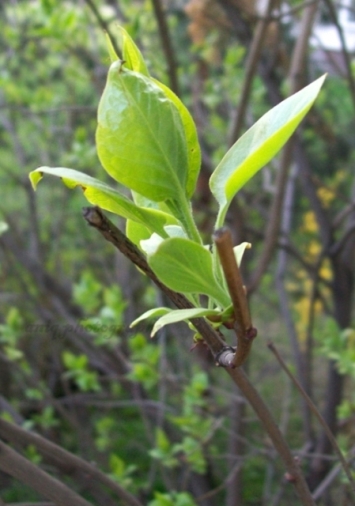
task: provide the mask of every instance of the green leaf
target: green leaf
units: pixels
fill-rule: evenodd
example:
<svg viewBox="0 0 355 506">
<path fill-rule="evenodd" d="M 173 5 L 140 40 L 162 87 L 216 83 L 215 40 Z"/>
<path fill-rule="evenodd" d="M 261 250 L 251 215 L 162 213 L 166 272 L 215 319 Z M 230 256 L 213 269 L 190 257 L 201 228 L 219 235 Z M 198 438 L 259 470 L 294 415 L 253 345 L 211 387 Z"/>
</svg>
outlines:
<svg viewBox="0 0 355 506">
<path fill-rule="evenodd" d="M 187 145 L 188 167 L 188 175 L 186 185 L 186 191 L 189 198 L 193 195 L 196 185 L 201 166 L 201 153 L 196 126 L 188 110 L 175 93 L 162 83 L 156 80 L 154 80 L 158 86 L 162 89 L 166 96 L 174 103 L 178 110 L 182 121 Z"/>
<path fill-rule="evenodd" d="M 163 237 L 168 237 L 163 225 L 176 223 L 176 220 L 170 215 L 159 210 L 140 207 L 116 190 L 104 183 L 90 176 L 72 169 L 64 168 L 57 168 L 41 167 L 30 173 L 30 178 L 33 188 L 36 189 L 38 183 L 42 178 L 44 173 L 60 177 L 68 187 L 73 188 L 77 186 L 81 186 L 85 196 L 90 203 L 109 211 L 141 224 L 150 229 L 151 232 L 155 232 Z"/>
<path fill-rule="evenodd" d="M 166 314 L 157 320 L 153 328 L 151 334 L 151 338 L 162 328 L 167 325 L 183 321 L 188 321 L 194 318 L 199 318 L 208 316 L 213 315 L 219 315 L 221 311 L 203 308 L 190 308 L 192 309 L 171 310 Z"/>
<path fill-rule="evenodd" d="M 145 226 L 140 223 L 135 222 L 131 220 L 127 220 L 126 227 L 126 234 L 129 239 L 140 248 L 140 241 L 149 239 L 151 235 L 151 231 Z M 159 208 L 159 204 L 148 199 L 144 197 L 136 192 L 131 192 L 134 201 L 137 206 L 142 207 L 150 208 L 158 210 L 163 210 Z M 171 219 L 177 223 L 177 221 L 169 211 L 166 213 L 171 215 Z M 166 210 L 164 208 L 164 213 Z"/>
<path fill-rule="evenodd" d="M 160 316 L 170 312 L 171 310 L 170 308 L 164 307 L 160 307 L 158 308 L 154 308 L 150 310 L 147 311 L 141 315 L 130 324 L 130 328 L 131 328 L 136 325 L 142 321 L 146 319 L 159 317 Z"/>
<path fill-rule="evenodd" d="M 105 36 L 108 50 L 110 58 L 111 63 L 112 63 L 120 59 L 115 50 L 110 37 L 108 33 L 105 33 Z"/>
<path fill-rule="evenodd" d="M 220 227 L 223 223 L 226 212 L 233 197 L 255 173 L 269 162 L 287 141 L 313 104 L 325 79 L 323 76 L 292 96 L 288 98 L 269 111 L 250 128 L 229 150 L 215 170 L 210 179 L 210 187 L 213 194 L 220 205 L 219 216 L 215 227 Z"/>
<path fill-rule="evenodd" d="M 185 293 L 202 294 L 210 295 L 217 303 L 223 307 L 227 306 L 230 302 L 229 296 L 218 283 L 214 276 L 212 264 L 212 256 L 210 252 L 201 245 L 184 238 L 175 237 L 164 240 L 157 248 L 154 254 L 148 256 L 148 263 L 160 280 L 167 286 L 173 290 Z"/>
<path fill-rule="evenodd" d="M 149 73 L 147 68 L 143 57 L 139 49 L 130 36 L 124 28 L 118 25 L 118 43 L 120 47 L 123 59 L 128 69 L 138 72 L 148 77 L 149 77 Z"/>
<path fill-rule="evenodd" d="M 151 235 L 151 233 L 149 229 L 145 226 L 140 223 L 135 222 L 131 220 L 127 220 L 126 224 L 126 228 L 125 232 L 127 237 L 137 246 L 140 248 L 140 242 L 143 240 L 148 240 Z"/>
<path fill-rule="evenodd" d="M 117 181 L 153 201 L 164 201 L 170 199 L 178 202 L 185 198 L 185 189 L 187 178 L 187 149 L 183 125 L 178 111 L 174 103 L 168 99 L 159 86 L 150 78 L 122 67 L 122 62 L 118 61 L 111 65 L 106 86 L 99 104 L 96 138 L 98 155 L 105 170 Z"/>
</svg>

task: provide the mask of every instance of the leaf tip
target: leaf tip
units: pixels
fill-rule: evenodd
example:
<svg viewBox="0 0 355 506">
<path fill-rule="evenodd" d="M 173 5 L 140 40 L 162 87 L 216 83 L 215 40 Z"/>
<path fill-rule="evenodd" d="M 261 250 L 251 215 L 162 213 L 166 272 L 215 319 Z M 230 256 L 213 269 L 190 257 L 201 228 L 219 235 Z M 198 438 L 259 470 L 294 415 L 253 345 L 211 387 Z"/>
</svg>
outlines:
<svg viewBox="0 0 355 506">
<path fill-rule="evenodd" d="M 106 42 L 110 60 L 111 62 L 112 63 L 120 59 L 116 52 L 113 44 L 109 34 L 107 33 L 109 32 L 105 32 L 105 34 Z"/>
<path fill-rule="evenodd" d="M 40 168 L 30 172 L 29 177 L 33 190 L 36 191 L 39 181 L 43 178 L 43 171 L 40 170 Z"/>
</svg>

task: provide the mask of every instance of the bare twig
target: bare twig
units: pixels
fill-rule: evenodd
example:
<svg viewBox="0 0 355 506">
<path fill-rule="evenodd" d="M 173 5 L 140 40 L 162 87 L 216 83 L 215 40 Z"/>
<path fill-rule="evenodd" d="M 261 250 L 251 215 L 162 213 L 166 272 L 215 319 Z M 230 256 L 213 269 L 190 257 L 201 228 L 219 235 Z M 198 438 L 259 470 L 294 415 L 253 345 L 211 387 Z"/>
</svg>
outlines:
<svg viewBox="0 0 355 506">
<path fill-rule="evenodd" d="M 161 44 L 164 52 L 167 65 L 167 70 L 169 78 L 170 86 L 174 93 L 179 96 L 179 86 L 177 74 L 177 63 L 175 53 L 173 47 L 165 14 L 160 0 L 152 0 L 153 7 L 157 21 L 160 36 L 161 40 Z"/>
<path fill-rule="evenodd" d="M 221 228 L 216 231 L 213 237 L 219 256 L 231 298 L 233 306 L 235 322 L 234 328 L 237 336 L 237 348 L 231 367 L 238 367 L 243 364 L 250 352 L 253 340 L 256 336 L 256 330 L 252 325 L 246 295 L 238 265 L 234 254 L 232 240 L 230 231 L 226 228 Z"/>
<path fill-rule="evenodd" d="M 72 506 L 93 506 L 91 504 L 58 480 L 48 474 L 1 441 L 0 442 L 0 470 L 12 476 L 35 490 L 47 499 L 51 500 L 58 506 L 68 506 L 69 503 Z"/>
<path fill-rule="evenodd" d="M 272 203 L 266 231 L 266 238 L 264 248 L 261 254 L 254 276 L 248 289 L 253 292 L 257 287 L 262 277 L 268 266 L 277 243 L 281 219 L 281 212 L 288 175 L 290 165 L 293 153 L 293 139 L 291 139 L 284 148 L 281 155 L 279 169 L 276 182 L 276 192 Z M 289 74 L 290 88 L 290 95 L 296 93 L 301 87 L 304 76 L 304 67 L 305 57 L 308 46 L 308 42 L 318 5 L 318 0 L 305 8 L 301 23 L 300 32 L 298 36 L 292 57 Z"/>
<path fill-rule="evenodd" d="M 279 296 L 279 301 L 281 313 L 285 322 L 296 366 L 297 376 L 300 380 L 307 390 L 305 370 L 305 361 L 301 351 L 295 325 L 292 316 L 284 280 L 287 264 L 287 250 L 280 248 L 277 259 L 276 280 L 276 286 Z M 295 181 L 297 173 L 296 167 L 293 167 L 287 182 L 282 212 L 282 217 L 281 230 L 282 236 L 287 237 L 290 233 L 292 218 L 295 187 Z M 301 401 L 302 408 L 304 433 L 307 441 L 311 442 L 313 437 L 310 411 L 303 397 Z"/>
<path fill-rule="evenodd" d="M 227 371 L 238 386 L 254 410 L 272 441 L 275 448 L 285 465 L 287 472 L 284 477 L 294 485 L 301 501 L 304 506 L 316 506 L 312 497 L 307 484 L 298 464 L 297 459 L 294 458 L 283 436 L 273 418 L 268 408 L 254 387 L 249 381 L 242 368 L 228 368 Z"/>
<path fill-rule="evenodd" d="M 313 492 L 312 495 L 315 500 L 316 500 L 320 499 L 322 495 L 326 492 L 329 487 L 336 478 L 341 471 L 342 467 L 341 463 L 338 463 L 338 464 L 334 466 L 324 479 L 319 485 Z M 351 464 L 354 460 L 354 450 L 353 448 L 352 453 L 353 454 L 348 460 L 349 464 Z"/>
<path fill-rule="evenodd" d="M 316 417 L 326 433 L 333 448 L 338 457 L 341 464 L 348 478 L 351 485 L 351 490 L 355 499 L 355 482 L 352 476 L 351 471 L 348 464 L 345 459 L 337 443 L 335 438 L 321 414 L 315 405 L 312 400 L 305 391 L 302 386 L 292 373 L 279 353 L 275 345 L 271 341 L 268 344 L 269 349 L 272 351 L 279 363 L 282 368 L 286 373 L 306 401 L 309 407 L 312 412 Z"/>
<path fill-rule="evenodd" d="M 355 109 L 355 81 L 353 75 L 352 67 L 352 63 L 350 55 L 347 49 L 346 41 L 344 35 L 343 28 L 339 22 L 337 14 L 333 0 L 323 0 L 327 7 L 331 18 L 338 32 L 339 37 L 341 44 L 341 51 L 343 55 L 345 65 L 346 73 L 346 77 L 348 81 L 349 87 L 354 109 Z"/>
<path fill-rule="evenodd" d="M 259 20 L 256 27 L 245 66 L 246 69 L 241 92 L 240 91 L 239 102 L 231 132 L 229 143 L 230 146 L 233 145 L 238 138 L 240 134 L 249 101 L 250 96 L 252 89 L 252 83 L 263 48 L 263 44 L 268 26 L 271 20 L 270 16 L 275 6 L 279 3 L 278 0 L 268 0 L 268 2 L 263 15 Z"/>
<path fill-rule="evenodd" d="M 81 473 L 85 475 L 85 480 L 89 479 L 99 483 L 108 489 L 116 493 L 119 498 L 125 501 L 126 506 L 142 506 L 138 500 L 118 484 L 112 480 L 93 465 L 74 455 L 37 434 L 25 430 L 4 420 L 0 419 L 0 437 L 9 441 L 9 442 L 19 444 L 25 447 L 29 445 L 33 445 L 46 461 L 51 463 L 63 472 L 67 474 Z"/>
<path fill-rule="evenodd" d="M 86 3 L 92 12 L 98 23 L 101 28 L 108 34 L 111 41 L 113 47 L 115 51 L 118 56 L 122 56 L 119 48 L 117 44 L 116 40 L 111 31 L 109 25 L 104 19 L 101 15 L 93 0 L 85 0 Z"/>
</svg>

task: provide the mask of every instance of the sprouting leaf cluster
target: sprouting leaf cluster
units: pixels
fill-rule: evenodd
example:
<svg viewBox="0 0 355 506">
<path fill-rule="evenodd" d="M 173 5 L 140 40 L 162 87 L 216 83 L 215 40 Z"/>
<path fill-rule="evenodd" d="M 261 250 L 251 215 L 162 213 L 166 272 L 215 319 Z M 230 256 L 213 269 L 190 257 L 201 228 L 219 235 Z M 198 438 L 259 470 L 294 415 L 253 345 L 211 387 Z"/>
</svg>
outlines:
<svg viewBox="0 0 355 506">
<path fill-rule="evenodd" d="M 210 317 L 219 325 L 231 318 L 231 301 L 214 247 L 204 245 L 193 216 L 191 204 L 201 164 L 201 153 L 195 124 L 188 110 L 171 90 L 151 76 L 141 53 L 126 31 L 120 28 L 118 37 L 121 55 L 117 55 L 109 38 L 108 43 L 111 62 L 106 85 L 99 104 L 96 137 L 97 152 L 103 168 L 117 182 L 131 191 L 131 199 L 120 191 L 94 178 L 71 169 L 41 167 L 31 173 L 30 177 L 34 188 L 45 173 L 61 177 L 70 188 L 80 185 L 88 202 L 121 216 L 127 220 L 126 232 L 128 236 L 146 254 L 149 265 L 161 281 L 171 289 L 184 293 L 194 305 L 195 309 L 173 311 L 165 307 L 148 312 L 136 321 L 149 317 L 160 317 L 153 331 L 169 323 L 188 320 L 198 316 Z M 217 166 L 210 179 L 210 189 L 219 206 L 215 228 L 223 226 L 227 211 L 234 196 L 257 172 L 271 160 L 289 138 L 311 107 L 324 81 L 322 77 L 275 107 L 258 120 L 228 151 Z M 247 244 L 243 244 L 235 251 L 239 262 Z M 200 295 L 207 296 L 208 303 L 202 308 Z"/>
</svg>

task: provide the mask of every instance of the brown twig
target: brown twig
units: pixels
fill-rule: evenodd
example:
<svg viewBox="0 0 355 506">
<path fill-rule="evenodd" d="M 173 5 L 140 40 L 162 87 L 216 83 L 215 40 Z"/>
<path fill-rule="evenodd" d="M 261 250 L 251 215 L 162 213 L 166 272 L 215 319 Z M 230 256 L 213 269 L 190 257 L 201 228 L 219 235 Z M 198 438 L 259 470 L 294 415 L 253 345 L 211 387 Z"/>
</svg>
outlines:
<svg viewBox="0 0 355 506">
<path fill-rule="evenodd" d="M 91 10 L 99 25 L 103 30 L 105 32 L 108 34 L 111 41 L 113 47 L 115 51 L 118 56 L 122 56 L 121 52 L 113 35 L 111 31 L 108 23 L 104 20 L 95 4 L 92 0 L 85 0 L 85 2 L 88 6 L 90 10 Z"/>
<path fill-rule="evenodd" d="M 72 506 L 93 506 L 87 501 L 58 480 L 48 474 L 1 441 L 0 442 L 0 470 L 13 477 L 35 490 L 47 499 L 51 500 L 58 506 L 68 506 L 69 503 Z"/>
<path fill-rule="evenodd" d="M 290 481 L 294 486 L 303 506 L 316 506 L 314 502 L 304 477 L 285 440 L 266 405 L 241 368 L 234 368 L 228 367 L 226 370 L 251 405 L 268 434 L 285 466 L 288 476 L 292 478 Z M 184 296 L 169 289 L 159 281 L 150 268 L 142 254 L 128 238 L 112 224 L 98 207 L 90 207 L 83 210 L 84 217 L 89 224 L 94 227 L 110 242 L 145 273 L 179 308 L 191 308 L 191 304 Z M 210 326 L 206 320 L 201 318 L 192 320 L 193 324 L 200 333 L 211 351 L 215 355 L 224 349 L 225 343 L 219 334 Z"/>
<path fill-rule="evenodd" d="M 306 401 L 309 407 L 312 412 L 316 417 L 326 433 L 333 448 L 338 457 L 341 464 L 348 478 L 351 485 L 352 493 L 355 499 L 355 482 L 350 471 L 349 466 L 344 457 L 338 445 L 336 440 L 324 419 L 312 400 L 305 391 L 302 386 L 292 373 L 279 353 L 275 345 L 271 342 L 269 342 L 268 347 L 272 352 L 278 361 L 283 370 L 284 370 L 293 383 Z"/>
<path fill-rule="evenodd" d="M 164 52 L 167 65 L 168 69 L 167 68 L 169 79 L 170 87 L 174 92 L 175 94 L 179 96 L 179 86 L 177 74 L 177 64 L 175 54 L 173 47 L 165 14 L 160 0 L 152 0 L 153 7 L 154 11 L 157 21 L 159 32 L 161 40 L 161 44 Z"/>
<path fill-rule="evenodd" d="M 232 367 L 237 367 L 243 364 L 250 352 L 253 340 L 256 336 L 256 330 L 252 325 L 245 290 L 239 268 L 234 253 L 232 240 L 230 231 L 226 227 L 216 230 L 213 236 L 229 291 L 233 306 L 235 322 L 234 328 L 237 336 L 237 346 L 235 355 L 232 363 Z"/>
<path fill-rule="evenodd" d="M 248 288 L 251 293 L 257 288 L 271 260 L 272 256 L 277 244 L 281 220 L 281 212 L 290 164 L 292 160 L 293 150 L 293 137 L 285 146 L 281 154 L 279 169 L 276 181 L 276 190 L 269 215 L 265 237 L 264 247 L 251 282 Z M 304 79 L 304 65 L 308 47 L 308 42 L 315 17 L 319 0 L 307 6 L 304 11 L 300 26 L 300 30 L 293 53 L 288 78 L 290 82 L 290 95 L 294 94 L 302 87 L 302 83 Z"/>
<path fill-rule="evenodd" d="M 115 492 L 120 499 L 124 501 L 127 506 L 143 506 L 138 500 L 94 466 L 50 441 L 37 434 L 25 430 L 20 427 L 0 419 L 0 437 L 14 444 L 19 444 L 25 448 L 29 445 L 33 445 L 46 461 L 55 466 L 63 472 L 71 475 L 77 473 L 85 474 L 85 480 L 89 479 L 99 483 L 109 490 Z"/>
<path fill-rule="evenodd" d="M 264 44 L 263 45 L 268 26 L 271 20 L 270 16 L 274 8 L 278 2 L 278 0 L 268 0 L 264 15 L 259 20 L 256 27 L 245 66 L 245 74 L 239 98 L 239 102 L 231 132 L 229 143 L 230 146 L 234 144 L 238 138 L 240 134 L 249 101 L 250 96 L 252 89 L 252 84 L 253 80 Z"/>
<path fill-rule="evenodd" d="M 343 55 L 345 65 L 346 77 L 348 81 L 350 94 L 352 99 L 353 106 L 355 109 L 355 80 L 353 76 L 352 63 L 352 59 L 347 48 L 346 40 L 344 35 L 344 31 L 338 19 L 336 9 L 333 1 L 329 0 L 323 0 L 327 7 L 331 18 L 337 30 L 341 44 L 341 52 Z"/>
</svg>

